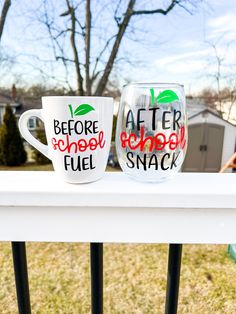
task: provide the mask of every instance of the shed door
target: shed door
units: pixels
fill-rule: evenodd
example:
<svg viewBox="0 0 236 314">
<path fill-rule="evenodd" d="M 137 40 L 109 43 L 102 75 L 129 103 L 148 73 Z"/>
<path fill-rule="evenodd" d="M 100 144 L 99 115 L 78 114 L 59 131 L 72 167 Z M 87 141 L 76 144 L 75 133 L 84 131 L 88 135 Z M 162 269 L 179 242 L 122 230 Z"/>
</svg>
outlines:
<svg viewBox="0 0 236 314">
<path fill-rule="evenodd" d="M 188 172 L 201 172 L 203 168 L 203 153 L 200 148 L 200 147 L 204 141 L 204 129 L 203 124 L 196 124 L 189 126 L 188 133 L 188 143 L 187 152 L 183 166 L 183 171 Z"/>
<path fill-rule="evenodd" d="M 189 139 L 187 152 L 185 160 L 183 167 L 183 171 L 188 172 L 217 172 L 220 170 L 221 166 L 222 152 L 224 136 L 224 126 L 213 124 L 198 124 L 189 126 Z"/>
</svg>

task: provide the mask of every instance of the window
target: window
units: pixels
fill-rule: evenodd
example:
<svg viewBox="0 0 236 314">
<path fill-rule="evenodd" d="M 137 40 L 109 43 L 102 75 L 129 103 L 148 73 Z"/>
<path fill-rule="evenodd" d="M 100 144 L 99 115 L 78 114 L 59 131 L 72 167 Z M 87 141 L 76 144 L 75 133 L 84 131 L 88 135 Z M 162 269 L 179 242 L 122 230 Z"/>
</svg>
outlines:
<svg viewBox="0 0 236 314">
<path fill-rule="evenodd" d="M 35 129 L 36 127 L 36 119 L 34 118 L 29 118 L 28 123 L 28 128 L 31 129 Z"/>
<path fill-rule="evenodd" d="M 3 122 L 3 119 L 5 108 L 0 108 L 0 126 Z"/>
</svg>

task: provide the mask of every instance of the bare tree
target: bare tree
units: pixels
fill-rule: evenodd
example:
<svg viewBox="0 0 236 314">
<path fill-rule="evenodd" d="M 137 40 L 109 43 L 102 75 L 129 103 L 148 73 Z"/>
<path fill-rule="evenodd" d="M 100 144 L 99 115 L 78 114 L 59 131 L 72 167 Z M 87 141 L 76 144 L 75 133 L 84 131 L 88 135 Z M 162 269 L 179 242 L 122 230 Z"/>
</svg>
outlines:
<svg viewBox="0 0 236 314">
<path fill-rule="evenodd" d="M 91 39 L 91 17 L 90 0 L 87 0 L 86 3 L 86 9 L 85 28 L 85 67 L 86 83 L 86 87 L 87 95 L 90 95 L 91 93 L 91 89 L 90 70 L 90 57 Z"/>
<path fill-rule="evenodd" d="M 0 66 L 1 74 L 1 79 L 0 79 L 2 82 L 2 78 L 6 78 L 6 77 L 11 71 L 13 63 L 14 65 L 14 60 L 13 56 L 8 53 L 9 52 L 4 51 L 3 47 L 1 47 L 0 52 L 0 62 L 1 68 Z M 0 19 L 0 44 L 2 38 L 4 27 L 5 25 L 8 12 L 11 5 L 11 0 L 4 0 L 4 2 L 2 8 Z"/>
<path fill-rule="evenodd" d="M 11 5 L 11 0 L 5 0 L 3 5 L 0 19 L 0 42 L 2 36 L 5 23 L 8 12 Z"/>
<path fill-rule="evenodd" d="M 207 41 L 207 43 L 213 50 L 214 54 L 214 58 L 211 58 L 211 64 L 214 64 L 216 66 L 216 70 L 211 74 L 207 75 L 213 78 L 216 84 L 215 92 L 212 88 L 210 89 L 206 89 L 201 93 L 204 98 L 208 94 L 212 97 L 208 97 L 209 101 L 211 98 L 211 106 L 215 107 L 220 115 L 227 120 L 232 120 L 231 113 L 232 115 L 232 110 L 235 105 L 236 97 L 236 82 L 235 77 L 225 71 L 225 64 L 227 60 L 227 54 L 230 44 L 228 43 L 224 44 L 224 48 L 220 50 L 219 43 L 224 37 L 219 37 L 215 42 Z M 207 100 L 207 96 L 205 99 Z"/>
<path fill-rule="evenodd" d="M 224 62 L 225 56 L 226 55 L 220 55 L 219 50 L 217 47 L 217 44 L 209 41 L 207 41 L 207 44 L 213 49 L 215 58 L 214 62 L 216 65 L 216 69 L 215 73 L 210 75 L 211 77 L 212 75 L 216 82 L 217 92 L 217 98 L 219 105 L 219 112 L 222 113 L 223 111 L 222 101 L 221 94 L 221 90 L 222 72 L 222 63 Z"/>
<path fill-rule="evenodd" d="M 230 105 L 228 111 L 228 115 L 226 119 L 228 120 L 232 120 L 232 121 L 236 122 L 236 117 L 234 117 L 236 116 L 232 117 L 232 111 L 236 104 L 236 88 L 235 86 L 233 90 L 231 90 L 230 95 Z"/>
<path fill-rule="evenodd" d="M 190 14 L 192 9 L 197 7 L 201 0 L 169 0 L 169 4 L 164 8 L 147 8 L 150 6 L 147 2 L 144 9 L 139 9 L 138 4 L 136 0 L 118 0 L 115 2 L 107 2 L 101 10 L 105 10 L 106 6 L 113 6 L 113 20 L 116 28 L 113 34 L 107 33 L 105 38 L 102 38 L 104 44 L 100 46 L 100 51 L 94 47 L 94 41 L 95 23 L 99 16 L 94 8 L 97 5 L 95 1 L 91 6 L 91 0 L 83 0 L 80 2 L 73 2 L 73 0 L 64 0 L 66 5 L 65 11 L 58 16 L 51 16 L 47 7 L 50 0 L 43 0 L 44 6 L 44 10 L 41 15 L 40 20 L 46 27 L 52 44 L 55 60 L 62 63 L 67 74 L 74 70 L 76 78 L 76 94 L 81 95 L 102 95 L 104 92 L 108 83 L 111 72 L 115 64 L 119 60 L 118 55 L 120 47 L 132 19 L 135 21 L 135 17 L 147 15 L 166 15 L 177 7 L 185 10 Z M 68 45 L 68 41 L 70 44 L 70 51 L 68 54 Z M 102 35 L 97 33 L 97 38 Z M 109 29 L 109 25 L 106 25 L 107 29 Z M 70 80 L 67 80 L 68 85 Z"/>
</svg>

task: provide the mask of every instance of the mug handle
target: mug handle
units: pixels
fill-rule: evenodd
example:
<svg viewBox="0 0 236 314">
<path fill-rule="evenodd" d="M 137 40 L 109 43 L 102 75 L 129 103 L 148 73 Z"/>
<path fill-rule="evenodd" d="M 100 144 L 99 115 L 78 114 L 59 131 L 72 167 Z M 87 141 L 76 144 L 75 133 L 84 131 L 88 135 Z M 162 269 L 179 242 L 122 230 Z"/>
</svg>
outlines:
<svg viewBox="0 0 236 314">
<path fill-rule="evenodd" d="M 27 111 L 22 114 L 19 120 L 19 129 L 23 138 L 44 155 L 48 158 L 50 159 L 49 155 L 49 151 L 48 146 L 42 143 L 35 138 L 30 132 L 28 128 L 28 122 L 29 118 L 33 116 L 38 118 L 44 122 L 44 120 L 42 114 L 42 109 L 32 109 Z"/>
</svg>

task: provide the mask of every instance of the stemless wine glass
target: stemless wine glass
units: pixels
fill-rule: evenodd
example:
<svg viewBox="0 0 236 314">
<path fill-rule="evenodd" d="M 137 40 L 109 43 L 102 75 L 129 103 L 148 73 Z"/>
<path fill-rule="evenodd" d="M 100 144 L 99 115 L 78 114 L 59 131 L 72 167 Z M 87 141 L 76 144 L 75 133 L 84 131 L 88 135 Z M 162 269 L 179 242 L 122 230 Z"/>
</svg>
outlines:
<svg viewBox="0 0 236 314">
<path fill-rule="evenodd" d="M 118 116 L 116 132 L 116 148 L 119 162 L 123 171 L 131 177 L 141 181 L 154 182 L 162 181 L 169 178 L 180 169 L 185 156 L 187 144 L 187 123 L 185 98 L 183 85 L 169 83 L 131 83 L 124 87 L 121 98 Z"/>
</svg>

